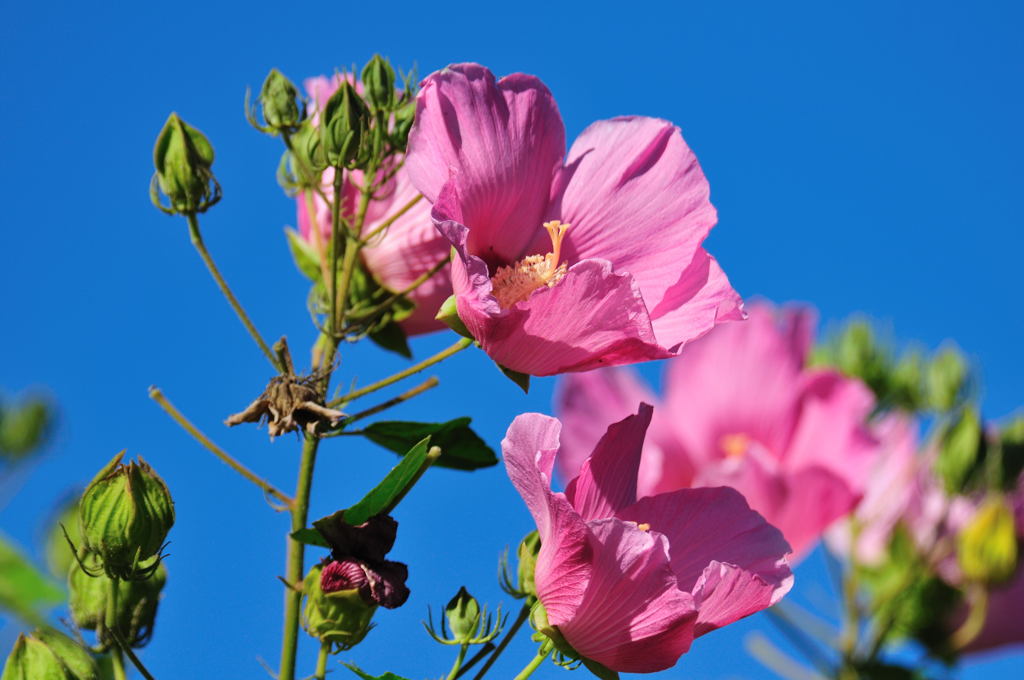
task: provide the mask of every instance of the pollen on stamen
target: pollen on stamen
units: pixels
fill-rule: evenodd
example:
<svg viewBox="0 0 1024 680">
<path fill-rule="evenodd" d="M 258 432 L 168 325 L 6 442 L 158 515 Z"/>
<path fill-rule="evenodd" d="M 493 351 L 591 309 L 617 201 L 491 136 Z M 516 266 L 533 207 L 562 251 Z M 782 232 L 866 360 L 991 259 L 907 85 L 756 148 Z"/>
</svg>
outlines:
<svg viewBox="0 0 1024 680">
<path fill-rule="evenodd" d="M 637 525 L 637 528 L 642 531 L 646 532 L 650 531 L 650 527 L 651 528 L 649 523 L 641 523 Z"/>
<path fill-rule="evenodd" d="M 556 219 L 543 224 L 549 235 L 552 245 L 552 251 L 544 255 L 530 255 L 510 265 L 499 267 L 492 278 L 492 293 L 504 310 L 515 304 L 525 300 L 536 290 L 542 286 L 552 287 L 563 279 L 569 266 L 565 263 L 559 263 L 562 241 L 571 224 L 563 224 Z"/>
</svg>

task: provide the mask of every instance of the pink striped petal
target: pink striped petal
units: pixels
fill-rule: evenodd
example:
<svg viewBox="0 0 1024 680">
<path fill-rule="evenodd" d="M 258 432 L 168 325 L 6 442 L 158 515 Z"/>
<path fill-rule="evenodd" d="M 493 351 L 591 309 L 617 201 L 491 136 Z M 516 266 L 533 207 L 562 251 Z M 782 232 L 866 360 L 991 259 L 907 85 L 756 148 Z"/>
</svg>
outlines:
<svg viewBox="0 0 1024 680">
<path fill-rule="evenodd" d="M 565 153 L 564 126 L 552 95 L 538 78 L 516 73 L 496 82 L 490 70 L 475 64 L 455 64 L 426 78 L 418 95 L 416 120 L 409 139 L 407 166 L 415 186 L 434 204 L 448 180 L 455 182 L 462 202 L 462 216 L 443 215 L 443 219 L 457 219 L 471 228 L 468 244 L 470 252 L 492 263 L 507 264 L 520 258 L 536 232 L 541 231 L 552 178 Z"/>
<path fill-rule="evenodd" d="M 690 647 L 696 615 L 692 595 L 679 589 L 669 561 L 667 541 L 663 535 L 639 530 L 636 526 L 614 519 L 590 522 L 593 559 L 590 581 L 573 619 L 559 624 L 559 630 L 577 652 L 614 670 L 626 672 L 654 672 L 671 667 Z M 543 603 L 550 613 L 547 601 L 542 597 Z"/>
</svg>

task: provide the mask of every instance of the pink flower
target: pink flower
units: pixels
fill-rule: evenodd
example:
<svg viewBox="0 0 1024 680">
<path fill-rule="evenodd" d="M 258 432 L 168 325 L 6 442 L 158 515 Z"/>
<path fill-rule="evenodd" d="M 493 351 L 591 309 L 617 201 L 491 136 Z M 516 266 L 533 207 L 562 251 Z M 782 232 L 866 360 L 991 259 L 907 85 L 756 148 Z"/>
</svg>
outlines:
<svg viewBox="0 0 1024 680">
<path fill-rule="evenodd" d="M 873 396 L 863 384 L 831 370 L 805 368 L 805 360 L 812 340 L 813 314 L 807 310 L 787 310 L 777 313 L 767 304 L 757 304 L 745 323 L 727 325 L 688 347 L 684 354 L 667 365 L 664 403 L 652 427 L 652 437 L 645 449 L 639 477 L 640 495 L 652 495 L 686 487 L 729 486 L 741 491 L 752 507 L 781 530 L 798 555 L 804 555 L 831 523 L 850 512 L 863 494 L 879 444 L 864 425 L 874 405 Z M 630 373 L 609 371 L 569 376 L 564 382 L 558 400 L 558 413 L 566 424 L 565 455 L 560 459 L 559 472 L 566 477 L 576 474 L 597 436 L 593 422 L 620 418 L 646 389 Z"/>
<path fill-rule="evenodd" d="M 700 245 L 717 219 L 705 177 L 677 128 L 663 120 L 628 116 L 594 123 L 580 135 L 565 158 L 565 129 L 551 93 L 536 77 L 516 73 L 497 81 L 485 67 L 460 63 L 431 75 L 422 84 L 406 162 L 412 182 L 433 205 L 433 221 L 457 252 L 452 275 L 459 317 L 488 354 L 500 365 L 523 373 L 546 375 L 669 357 L 720 322 L 742 317 L 741 302 L 720 267 Z"/>
<path fill-rule="evenodd" d="M 542 544 L 534 572 L 537 594 L 550 622 L 579 655 L 617 671 L 652 672 L 671 667 L 696 637 L 775 604 L 791 587 L 792 577 L 786 557 L 790 549 L 780 533 L 749 508 L 740 495 L 729 488 L 683 489 L 637 500 L 637 474 L 645 433 L 651 420 L 652 407 L 641 403 L 638 413 L 610 426 L 563 494 L 550 488 L 552 466 L 559 451 L 560 421 L 540 414 L 522 414 L 515 419 L 502 443 L 507 472 L 535 519 Z"/>
<path fill-rule="evenodd" d="M 429 203 L 422 199 L 361 251 L 365 266 L 382 286 L 392 291 L 403 290 L 440 261 L 448 257 L 450 250 L 447 240 L 438 234 L 431 220 Z M 452 293 L 449 268 L 447 267 L 408 295 L 417 308 L 401 325 L 408 334 L 418 334 L 445 328 L 434 317 L 441 305 Z M 363 233 L 368 234 L 419 195 L 403 165 L 369 205 L 363 227 Z M 297 222 L 300 235 L 319 252 L 323 252 L 331 234 L 331 207 L 318 193 L 300 193 L 297 197 Z M 337 87 L 337 80 L 319 77 L 307 79 L 305 86 L 317 110 L 323 105 Z M 362 172 L 351 172 L 343 185 L 343 213 L 351 218 L 355 215 L 359 194 L 352 181 L 363 182 Z M 334 169 L 329 168 L 322 174 L 323 195 L 330 197 L 333 192 Z M 310 202 L 314 219 L 310 219 Z"/>
</svg>

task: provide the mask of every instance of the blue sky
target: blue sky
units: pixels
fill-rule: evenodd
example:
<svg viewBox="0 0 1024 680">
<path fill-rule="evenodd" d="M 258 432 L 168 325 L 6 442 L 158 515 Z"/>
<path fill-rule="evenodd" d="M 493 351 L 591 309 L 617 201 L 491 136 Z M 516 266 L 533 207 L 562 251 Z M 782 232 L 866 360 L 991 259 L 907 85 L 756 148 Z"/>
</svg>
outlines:
<svg viewBox="0 0 1024 680">
<path fill-rule="evenodd" d="M 152 142 L 171 109 L 205 132 L 214 143 L 225 200 L 202 220 L 208 245 L 266 337 L 286 335 L 300 358 L 314 338 L 304 306 L 306 286 L 291 264 L 281 228 L 294 222 L 293 206 L 274 181 L 280 146 L 249 128 L 242 115 L 243 94 L 275 65 L 295 80 L 366 60 L 375 50 L 425 74 L 450 62 L 476 60 L 500 74 L 522 71 L 539 75 L 555 93 L 571 138 L 593 120 L 620 114 L 656 115 L 678 123 L 709 177 L 720 221 L 708 243 L 741 294 L 814 303 L 827 326 L 858 310 L 880 319 L 900 338 L 959 343 L 982 371 L 986 415 L 999 418 L 1021 406 L 1021 237 L 1024 169 L 1022 9 L 1018 3 L 792 2 L 557 3 L 319 4 L 288 12 L 285 3 L 5 3 L 0 28 L 0 193 L 5 211 L 0 267 L 4 294 L 0 384 L 9 394 L 44 385 L 61 405 L 60 428 L 46 459 L 17 478 L 21 493 L 0 508 L 2 531 L 27 545 L 39 538 L 46 508 L 123 448 L 144 455 L 168 481 L 177 502 L 169 580 L 154 640 L 142 655 L 157 677 L 260 678 L 257 655 L 276 664 L 280 630 L 280 575 L 287 520 L 167 420 L 145 395 L 155 383 L 216 441 L 284 488 L 292 488 L 298 445 L 287 437 L 269 445 L 263 430 L 222 428 L 223 417 L 244 407 L 270 377 L 264 359 L 249 341 L 191 250 L 184 221 L 162 216 L 148 202 Z M 438 676 L 452 660 L 419 629 L 429 603 L 436 611 L 462 584 L 494 605 L 503 599 L 493 579 L 498 552 L 532 528 L 528 515 L 499 467 L 472 475 L 434 470 L 402 506 L 395 558 L 411 562 L 412 599 L 401 611 L 378 615 L 378 627 L 350 657 L 370 670 Z M 496 446 L 513 415 L 526 410 L 549 411 L 553 380 L 536 380 L 528 397 L 500 377 L 480 352 L 466 352 L 444 366 L 434 396 L 392 414 L 424 420 L 472 415 L 480 433 Z M 314 490 L 314 518 L 350 504 L 395 461 L 391 454 L 346 438 L 324 447 Z M 701 639 L 668 677 L 771 678 L 740 650 L 745 636 L 769 625 L 758 617 Z M 403 364 L 360 346 L 343 355 L 342 376 L 367 381 Z M 1021 673 L 1022 657 L 1006 654 L 967 664 L 965 679 Z M 800 597 L 816 602 L 829 588 L 819 555 L 797 570 Z M 423 357 L 453 341 L 445 334 L 415 340 L 414 353 Z M 520 644 L 496 678 L 512 674 L 531 652 Z M 307 646 L 299 669 L 312 673 L 314 651 Z M 552 667 L 534 677 L 562 677 Z"/>
</svg>

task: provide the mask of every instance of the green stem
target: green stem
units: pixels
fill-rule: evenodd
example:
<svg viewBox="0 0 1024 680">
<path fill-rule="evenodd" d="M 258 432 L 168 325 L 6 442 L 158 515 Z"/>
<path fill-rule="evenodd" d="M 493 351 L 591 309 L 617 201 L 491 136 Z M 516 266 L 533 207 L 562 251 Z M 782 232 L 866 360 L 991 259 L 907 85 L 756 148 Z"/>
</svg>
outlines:
<svg viewBox="0 0 1024 680">
<path fill-rule="evenodd" d="M 445 259 L 440 261 L 425 272 L 416 279 L 408 286 L 400 291 L 394 293 L 376 306 L 368 310 L 352 315 L 353 318 L 360 322 L 364 322 L 368 319 L 372 319 L 386 311 L 390 307 L 399 299 L 410 293 L 423 284 L 440 271 L 449 263 L 449 260 Z"/>
<path fill-rule="evenodd" d="M 200 431 L 176 409 L 156 386 L 150 386 L 149 391 L 149 396 L 184 429 L 195 439 L 222 461 L 245 478 L 261 488 L 265 494 L 275 497 L 287 506 L 291 506 L 294 502 L 291 498 L 261 478 L 236 459 L 220 448 L 215 444 Z"/>
<path fill-rule="evenodd" d="M 329 402 L 329 406 L 333 407 L 339 404 L 350 402 L 358 398 L 374 392 L 393 384 L 405 378 L 420 372 L 441 361 L 469 347 L 475 342 L 471 339 L 463 338 L 440 352 L 416 364 L 409 368 L 362 388 L 350 392 Z"/>
<path fill-rule="evenodd" d="M 470 658 L 468 662 L 464 663 L 457 674 L 456 679 L 461 677 L 467 673 L 479 662 L 490 654 L 496 648 L 493 644 L 487 641 L 483 646 L 476 654 Z"/>
<path fill-rule="evenodd" d="M 322 642 L 319 650 L 315 674 L 314 677 L 317 680 L 323 680 L 326 678 L 327 670 L 327 665 L 331 646 L 330 643 Z"/>
<path fill-rule="evenodd" d="M 388 409 L 402 402 L 407 401 L 424 392 L 437 386 L 440 381 L 436 376 L 432 376 L 419 385 L 397 396 L 382 403 L 347 417 L 340 423 L 339 427 L 343 428 L 361 419 L 371 416 Z M 345 432 L 342 428 L 337 431 L 324 436 L 327 437 L 332 437 L 344 434 L 357 434 L 357 432 Z M 358 434 L 362 434 L 361 430 Z"/>
<path fill-rule="evenodd" d="M 951 644 L 954 650 L 960 651 L 976 639 L 981 632 L 987 619 L 988 605 L 988 592 L 984 585 L 978 584 L 970 584 L 967 589 L 970 607 L 968 615 L 965 621 L 953 634 L 950 639 Z"/>
<path fill-rule="evenodd" d="M 116 646 L 111 650 L 111 657 L 113 669 L 113 674 L 114 680 L 127 680 L 127 676 L 125 668 L 124 661 L 120 647 Z"/>
<path fill-rule="evenodd" d="M 458 653 L 452 667 L 445 680 L 455 680 L 458 676 L 469 646 L 467 643 L 460 645 Z"/>
<path fill-rule="evenodd" d="M 422 193 L 414 198 L 376 227 L 365 236 L 361 238 L 362 242 L 366 244 L 379 234 L 392 225 L 396 221 L 410 210 L 423 198 Z"/>
<path fill-rule="evenodd" d="M 294 680 L 296 661 L 299 622 L 302 596 L 301 589 L 295 589 L 302 582 L 304 575 L 304 544 L 292 539 L 289 533 L 287 540 L 287 559 L 285 579 L 291 587 L 285 589 L 284 612 L 284 627 L 279 680 Z M 291 513 L 291 533 L 305 527 L 308 519 L 309 502 L 319 438 L 312 436 L 307 436 L 304 441 L 300 462 L 298 481 Z"/>
<path fill-rule="evenodd" d="M 338 249 L 340 241 L 341 211 L 343 184 L 344 177 L 342 169 L 336 167 L 334 171 L 333 190 L 333 199 L 331 206 L 332 225 L 329 258 L 329 275 L 328 279 L 330 315 L 328 322 L 332 345 L 336 345 L 337 318 L 338 312 L 337 269 Z"/>
<path fill-rule="evenodd" d="M 800 651 L 825 677 L 831 677 L 835 671 L 832 664 L 822 651 L 787 614 L 777 605 L 766 610 L 769 619 L 796 649 Z"/>
<path fill-rule="evenodd" d="M 524 680 L 532 675 L 547 657 L 551 650 L 545 645 L 539 650 L 533 660 L 525 666 L 521 672 L 513 680 Z"/>
<path fill-rule="evenodd" d="M 515 621 L 505 634 L 502 640 L 488 659 L 485 664 L 475 676 L 473 680 L 481 680 L 505 649 L 528 618 L 530 613 L 530 607 L 524 604 Z"/>
<path fill-rule="evenodd" d="M 276 358 L 270 348 L 261 336 L 238 300 L 230 289 L 216 266 L 203 241 L 197 218 L 194 213 L 188 213 L 187 217 L 191 240 L 193 244 L 219 288 L 251 336 L 276 370 L 281 371 Z"/>
</svg>

